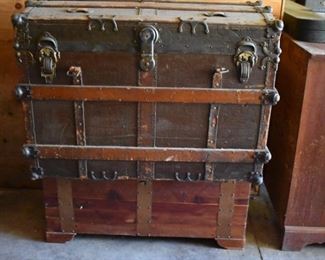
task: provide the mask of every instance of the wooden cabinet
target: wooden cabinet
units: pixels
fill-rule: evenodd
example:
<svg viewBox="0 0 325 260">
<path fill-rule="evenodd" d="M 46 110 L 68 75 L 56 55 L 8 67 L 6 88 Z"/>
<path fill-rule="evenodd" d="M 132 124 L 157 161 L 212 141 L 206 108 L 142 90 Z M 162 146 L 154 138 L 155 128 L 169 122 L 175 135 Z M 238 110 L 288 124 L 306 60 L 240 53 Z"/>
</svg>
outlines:
<svg viewBox="0 0 325 260">
<path fill-rule="evenodd" d="M 325 44 L 316 44 L 297 42 L 284 33 L 282 40 L 282 47 L 283 51 L 278 76 L 277 84 L 281 97 L 281 102 L 274 108 L 271 122 L 269 144 L 270 149 L 274 158 L 266 168 L 266 183 L 277 214 L 284 231 L 282 250 L 299 250 L 307 244 L 325 242 Z"/>
</svg>

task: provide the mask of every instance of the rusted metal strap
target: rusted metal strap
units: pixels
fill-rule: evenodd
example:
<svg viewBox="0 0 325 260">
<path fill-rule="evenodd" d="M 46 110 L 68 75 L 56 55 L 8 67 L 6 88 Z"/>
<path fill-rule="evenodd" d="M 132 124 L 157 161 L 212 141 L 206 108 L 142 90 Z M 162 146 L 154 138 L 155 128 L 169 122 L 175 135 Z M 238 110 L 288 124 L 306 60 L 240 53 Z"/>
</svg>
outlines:
<svg viewBox="0 0 325 260">
<path fill-rule="evenodd" d="M 138 182 L 137 193 L 137 235 L 140 236 L 150 236 L 151 223 L 152 205 L 152 182 L 153 181 L 150 180 L 146 181 L 140 181 Z"/>
<path fill-rule="evenodd" d="M 20 88 L 31 93 L 26 94 L 26 98 L 31 98 L 35 100 L 57 100 L 100 101 L 138 102 L 152 102 L 183 103 L 212 104 L 216 103 L 221 104 L 262 104 L 264 99 L 265 93 L 259 89 L 217 89 L 191 88 L 181 87 L 177 88 L 163 87 L 155 87 L 150 84 L 150 86 L 141 85 L 140 87 L 132 86 L 84 86 L 80 89 L 70 85 L 57 85 L 53 86 L 35 85 L 20 85 L 16 88 Z"/>
<path fill-rule="evenodd" d="M 161 147 L 144 147 L 100 146 L 83 146 L 61 145 L 27 145 L 23 148 L 33 150 L 34 155 L 41 159 L 59 159 L 82 160 L 105 160 L 128 161 L 159 162 L 236 162 L 251 163 L 255 161 L 258 154 L 267 153 L 267 150 L 249 149 L 220 149 L 198 148 L 183 148 Z"/>
<path fill-rule="evenodd" d="M 210 107 L 208 134 L 207 147 L 210 148 L 216 148 L 217 146 L 217 137 L 218 125 L 219 119 L 220 105 L 216 104 L 211 104 Z M 223 74 L 228 72 L 229 71 L 224 68 L 217 68 L 215 73 L 213 77 L 212 85 L 212 89 L 221 89 L 222 87 L 222 82 Z M 214 175 L 214 164 L 212 163 L 206 163 L 205 176 L 205 180 L 213 181 Z"/>
<path fill-rule="evenodd" d="M 30 143 L 36 143 L 36 136 L 35 131 L 34 116 L 33 105 L 33 101 L 27 101 L 27 100 L 22 102 L 23 106 L 24 114 L 26 115 L 25 118 L 25 128 L 27 136 L 27 142 Z"/>
<path fill-rule="evenodd" d="M 235 196 L 236 182 L 234 181 L 231 181 L 227 182 L 221 182 L 220 187 L 219 208 L 217 216 L 217 225 L 216 238 L 231 238 L 231 230 L 234 212 L 235 200 Z"/>
<path fill-rule="evenodd" d="M 85 108 L 84 107 L 84 101 L 75 101 L 74 104 L 75 127 L 76 131 L 76 141 L 77 145 L 85 146 L 86 144 L 85 118 L 84 113 Z M 84 86 L 83 85 L 82 71 L 80 67 L 75 67 L 73 66 L 68 70 L 67 75 L 71 77 L 74 85 Z M 83 179 L 87 178 L 87 161 L 85 160 L 79 160 L 78 162 L 79 176 L 82 180 Z"/>
<path fill-rule="evenodd" d="M 27 143 L 33 144 L 37 143 L 36 136 L 35 128 L 34 113 L 34 105 L 32 100 L 26 100 L 22 102 L 23 105 L 23 109 L 25 113 L 25 127 L 27 138 Z M 44 174 L 43 168 L 40 165 L 39 158 L 35 157 L 32 164 L 31 169 L 31 179 L 33 180 L 37 180 L 43 178 Z"/>
<path fill-rule="evenodd" d="M 57 188 L 58 204 L 60 220 L 61 227 L 61 231 L 67 233 L 73 233 L 75 228 L 73 203 L 72 192 L 71 181 L 65 178 L 57 178 Z"/>
</svg>

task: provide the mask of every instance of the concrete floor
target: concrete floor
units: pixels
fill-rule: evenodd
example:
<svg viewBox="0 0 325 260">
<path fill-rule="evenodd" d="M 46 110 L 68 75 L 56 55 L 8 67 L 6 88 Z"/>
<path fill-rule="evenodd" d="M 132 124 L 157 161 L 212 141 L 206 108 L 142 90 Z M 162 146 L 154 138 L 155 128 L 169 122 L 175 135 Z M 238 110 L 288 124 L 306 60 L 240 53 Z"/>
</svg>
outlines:
<svg viewBox="0 0 325 260">
<path fill-rule="evenodd" d="M 210 259 L 262 259 L 266 260 L 295 259 L 311 260 L 316 259 L 325 259 L 325 245 L 306 246 L 301 252 L 286 252 L 280 251 L 280 235 L 276 226 L 269 201 L 266 195 L 251 201 L 246 246 L 245 250 L 231 251 L 217 248 L 214 241 L 201 239 L 141 238 L 106 236 L 78 236 L 72 241 L 65 244 L 50 244 L 43 241 L 44 224 L 41 192 L 36 190 L 0 190 L 0 260 L 6 259 L 11 260 L 39 259 L 43 260 L 60 259 L 107 259 L 112 260 L 117 259 L 121 260 L 128 259 L 155 260 L 166 259 L 170 260 L 177 259 L 197 259 L 201 260 Z"/>
</svg>

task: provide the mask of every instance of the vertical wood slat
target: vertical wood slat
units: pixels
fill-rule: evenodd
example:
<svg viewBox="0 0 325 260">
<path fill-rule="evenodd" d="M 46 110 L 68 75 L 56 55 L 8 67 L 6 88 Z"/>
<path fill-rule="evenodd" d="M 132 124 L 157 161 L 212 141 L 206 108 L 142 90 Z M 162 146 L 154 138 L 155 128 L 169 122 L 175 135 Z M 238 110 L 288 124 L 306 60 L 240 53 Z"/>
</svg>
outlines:
<svg viewBox="0 0 325 260">
<path fill-rule="evenodd" d="M 220 184 L 220 188 L 219 207 L 217 217 L 217 231 L 216 238 L 220 238 L 227 239 L 231 238 L 231 226 L 234 213 L 235 200 L 235 196 L 236 182 L 234 181 L 230 181 L 228 182 L 221 182 Z"/>
<path fill-rule="evenodd" d="M 155 164 L 152 162 L 138 162 L 137 169 L 138 176 L 137 205 L 137 235 L 144 236 L 150 235 L 152 206 L 152 180 L 154 177 Z M 138 146 L 155 146 L 156 126 L 156 103 L 138 103 Z M 139 70 L 138 77 L 138 86 L 157 86 L 157 71 L 156 66 L 152 71 L 146 72 Z"/>
<path fill-rule="evenodd" d="M 148 180 L 150 181 L 139 181 L 137 187 L 137 235 L 140 236 L 150 236 L 151 225 L 152 211 L 152 181 Z"/>
<path fill-rule="evenodd" d="M 73 233 L 75 228 L 74 225 L 74 214 L 73 201 L 72 192 L 71 181 L 67 179 L 63 178 L 57 178 L 57 192 L 58 200 L 59 214 L 61 229 L 62 232 L 67 233 Z"/>
</svg>

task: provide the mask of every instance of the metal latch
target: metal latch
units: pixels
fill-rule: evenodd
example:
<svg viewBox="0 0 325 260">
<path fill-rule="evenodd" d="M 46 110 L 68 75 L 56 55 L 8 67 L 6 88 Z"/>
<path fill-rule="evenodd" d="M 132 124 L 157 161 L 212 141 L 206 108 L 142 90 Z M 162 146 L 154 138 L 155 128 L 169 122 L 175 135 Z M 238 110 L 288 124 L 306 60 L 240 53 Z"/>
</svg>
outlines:
<svg viewBox="0 0 325 260">
<path fill-rule="evenodd" d="M 140 66 L 141 70 L 145 71 L 149 71 L 153 70 L 156 64 L 154 54 L 154 46 L 157 41 L 158 41 L 159 37 L 159 32 L 154 26 L 150 25 L 145 27 L 141 30 L 139 34 L 141 42 L 141 57 Z"/>
<path fill-rule="evenodd" d="M 234 59 L 237 67 L 239 71 L 239 79 L 241 83 L 244 83 L 248 81 L 252 70 L 258 59 L 257 52 L 257 48 L 255 44 L 251 38 L 247 37 L 243 39 L 243 40 L 239 42 L 236 54 Z"/>
<path fill-rule="evenodd" d="M 45 32 L 43 36 L 41 38 L 38 44 L 38 59 L 41 65 L 41 75 L 45 80 L 46 84 L 51 84 L 56 75 L 56 67 L 57 63 L 60 58 L 60 53 L 58 49 L 58 45 L 57 41 L 50 33 L 46 32 Z"/>
</svg>

